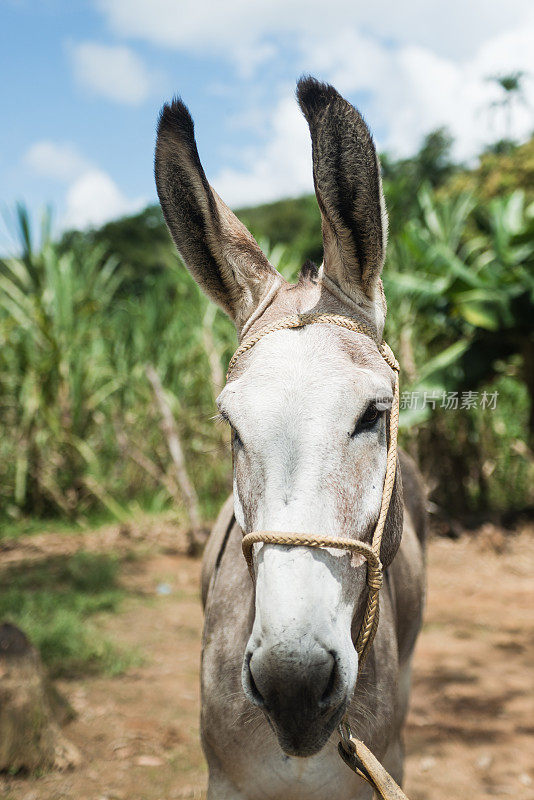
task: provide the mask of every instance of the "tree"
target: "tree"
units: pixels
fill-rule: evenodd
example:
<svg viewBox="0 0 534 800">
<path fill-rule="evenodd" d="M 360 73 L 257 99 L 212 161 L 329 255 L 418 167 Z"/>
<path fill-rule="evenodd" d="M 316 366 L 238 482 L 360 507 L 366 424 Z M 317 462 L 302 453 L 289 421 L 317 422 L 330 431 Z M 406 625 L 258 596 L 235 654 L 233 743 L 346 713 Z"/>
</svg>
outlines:
<svg viewBox="0 0 534 800">
<path fill-rule="evenodd" d="M 512 119 L 514 107 L 519 104 L 526 105 L 526 100 L 523 89 L 523 85 L 526 74 L 524 71 L 516 71 L 512 72 L 494 75 L 487 79 L 498 86 L 502 92 L 500 99 L 492 101 L 490 105 L 490 109 L 502 109 L 504 116 L 504 127 L 505 137 L 497 143 L 498 152 L 506 152 L 510 150 L 514 143 L 512 127 Z"/>
<path fill-rule="evenodd" d="M 393 160 L 386 153 L 380 156 L 390 225 L 390 232 L 392 237 L 402 230 L 405 221 L 415 213 L 417 208 L 417 198 L 422 186 L 428 186 L 434 189 L 443 185 L 459 168 L 452 158 L 453 137 L 444 126 L 429 133 L 425 136 L 417 153 L 411 159 Z"/>
</svg>

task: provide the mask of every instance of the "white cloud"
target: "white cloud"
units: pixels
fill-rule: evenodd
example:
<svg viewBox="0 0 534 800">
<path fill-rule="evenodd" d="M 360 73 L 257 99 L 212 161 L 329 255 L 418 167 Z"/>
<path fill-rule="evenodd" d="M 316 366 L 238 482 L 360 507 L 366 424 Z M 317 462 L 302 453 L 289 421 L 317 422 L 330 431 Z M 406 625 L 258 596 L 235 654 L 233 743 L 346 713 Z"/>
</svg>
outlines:
<svg viewBox="0 0 534 800">
<path fill-rule="evenodd" d="M 84 157 L 75 146 L 69 143 L 58 143 L 51 141 L 41 141 L 32 144 L 23 157 L 23 162 L 34 174 L 68 185 L 65 200 L 66 210 L 59 223 L 62 229 L 82 229 L 92 226 L 98 226 L 112 219 L 140 211 L 146 204 L 146 199 L 142 198 L 131 199 L 126 197 L 111 177 Z"/>
<path fill-rule="evenodd" d="M 24 163 L 37 175 L 63 182 L 71 181 L 89 168 L 89 163 L 80 153 L 74 145 L 67 143 L 58 143 L 46 140 L 33 143 L 24 155 Z"/>
<path fill-rule="evenodd" d="M 412 45 L 385 49 L 378 43 L 349 30 L 338 35 L 320 49 L 314 49 L 310 40 L 312 56 L 308 61 L 311 70 L 318 69 L 341 90 L 351 94 L 363 91 L 370 93 L 365 111 L 371 125 L 386 131 L 385 139 L 380 144 L 402 155 L 412 154 L 425 133 L 440 126 L 448 126 L 456 140 L 456 155 L 460 158 L 470 158 L 493 140 L 508 135 L 503 116 L 495 111 L 490 115 L 490 105 L 500 97 L 500 89 L 488 80 L 488 76 L 510 72 L 519 69 L 526 72 L 525 90 L 527 103 L 523 108 L 518 104 L 512 116 L 512 135 L 521 139 L 531 134 L 534 123 L 531 110 L 534 103 L 534 84 L 528 76 L 534 74 L 534 48 L 530 47 L 534 36 L 534 18 L 530 17 L 521 26 L 490 37 L 466 59 L 457 60 L 437 54 L 427 47 Z"/>
<path fill-rule="evenodd" d="M 262 80 L 261 65 L 278 57 L 297 74 L 307 71 L 329 81 L 350 98 L 363 97 L 363 111 L 372 129 L 380 131 L 379 146 L 400 156 L 414 153 L 427 131 L 447 125 L 456 139 L 456 157 L 469 160 L 490 142 L 506 134 L 503 115 L 494 110 L 492 125 L 488 108 L 499 96 L 499 89 L 486 80 L 489 75 L 518 70 L 534 75 L 534 19 L 529 0 L 441 0 L 431 3 L 426 0 L 376 0 L 372 4 L 354 0 L 309 0 L 206 0 L 95 0 L 115 35 L 133 37 L 186 52 L 225 58 L 237 68 L 237 78 Z M 255 131 L 263 143 L 241 153 L 239 168 L 223 167 L 213 179 L 214 186 L 232 206 L 270 200 L 312 189 L 310 149 L 306 127 L 287 86 L 275 86 L 275 105 L 248 109 L 240 128 L 258 119 Z M 519 138 L 530 135 L 533 125 L 530 110 L 518 106 L 514 113 L 512 134 Z M 534 104 L 534 81 L 527 82 L 526 93 L 531 109 Z M 234 115 L 233 124 L 239 124 L 239 114 Z"/>
<path fill-rule="evenodd" d="M 386 131 L 378 146 L 402 156 L 411 155 L 427 132 L 445 124 L 455 137 L 456 157 L 468 160 L 490 142 L 506 134 L 503 114 L 495 113 L 495 121 L 491 122 L 489 106 L 498 95 L 498 88 L 487 80 L 487 76 L 514 70 L 518 66 L 534 76 L 534 49 L 528 46 L 534 36 L 534 26 L 526 26 L 498 35 L 485 42 L 468 60 L 459 63 L 419 46 L 384 48 L 378 43 L 351 31 L 344 31 L 320 48 L 311 40 L 307 41 L 312 55 L 306 62 L 308 69 L 317 70 L 341 91 L 350 95 L 362 91 L 369 94 L 365 110 L 370 127 Z M 234 207 L 268 201 L 312 190 L 311 157 L 308 130 L 288 87 L 284 87 L 283 98 L 275 106 L 267 123 L 268 137 L 263 144 L 248 151 L 240 168 L 223 168 L 213 179 L 213 185 L 225 200 Z M 518 106 L 513 115 L 513 135 L 520 138 L 531 134 L 533 126 L 531 110 L 534 105 L 534 87 L 531 81 L 527 86 L 527 107 Z M 261 128 L 267 127 L 262 119 Z"/>
<path fill-rule="evenodd" d="M 91 169 L 76 180 L 70 187 L 66 196 L 67 209 L 62 223 L 64 228 L 84 229 L 93 226 L 98 226 L 112 219 L 137 212 L 144 207 L 145 201 L 141 198 L 131 200 L 125 197 L 117 185 L 106 172 L 98 169 Z"/>
<path fill-rule="evenodd" d="M 284 96 L 277 104 L 272 115 L 270 135 L 264 147 L 250 150 L 245 164 L 239 169 L 224 168 L 213 178 L 213 184 L 217 191 L 230 206 L 238 207 L 261 202 L 268 202 L 283 196 L 299 195 L 313 190 L 311 152 L 311 145 L 307 126 L 290 91 L 286 91 Z"/>
<path fill-rule="evenodd" d="M 161 78 L 158 74 L 147 69 L 143 62 L 130 48 L 123 46 L 108 46 L 93 42 L 83 42 L 69 46 L 70 55 L 77 81 L 93 93 L 115 101 L 130 105 L 139 105 L 147 99 Z"/>
<path fill-rule="evenodd" d="M 204 54 L 208 50 L 241 61 L 247 55 L 259 62 L 258 54 L 268 58 L 273 48 L 273 37 L 279 34 L 289 34 L 292 39 L 283 38 L 283 47 L 287 48 L 291 40 L 304 39 L 309 36 L 329 38 L 346 29 L 365 31 L 383 42 L 425 46 L 442 55 L 465 57 L 489 37 L 496 35 L 503 29 L 503 21 L 515 20 L 526 15 L 530 7 L 529 0 L 440 0 L 430 3 L 426 0 L 375 0 L 371 3 L 360 0 L 331 0 L 326 4 L 320 0 L 204 0 L 95 0 L 112 30 L 119 35 L 139 38 L 153 43 Z M 268 48 L 264 54 L 260 48 Z"/>
</svg>

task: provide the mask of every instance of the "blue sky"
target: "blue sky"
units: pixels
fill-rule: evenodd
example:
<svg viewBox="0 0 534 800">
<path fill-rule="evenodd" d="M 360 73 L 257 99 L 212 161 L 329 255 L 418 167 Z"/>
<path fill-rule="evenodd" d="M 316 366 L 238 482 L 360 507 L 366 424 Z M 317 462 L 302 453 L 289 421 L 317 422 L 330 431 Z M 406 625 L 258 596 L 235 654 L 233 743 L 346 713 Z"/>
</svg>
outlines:
<svg viewBox="0 0 534 800">
<path fill-rule="evenodd" d="M 504 133 L 504 117 L 486 110 L 499 93 L 486 76 L 518 69 L 528 72 L 524 90 L 530 108 L 518 106 L 513 115 L 513 135 L 523 139 L 533 131 L 534 14 L 526 0 L 404 0 L 375 0 L 374 4 L 337 0 L 175 0 L 0 0 L 0 47 L 3 124 L 0 128 L 0 204 L 3 211 L 24 200 L 35 217 L 46 203 L 53 206 L 57 230 L 72 226 L 83 228 L 138 209 L 155 200 L 152 167 L 155 123 L 161 103 L 180 92 L 195 118 L 199 151 L 210 181 L 228 203 L 235 206 L 299 194 L 312 188 L 308 135 L 293 98 L 296 77 L 307 71 L 331 82 L 363 111 L 381 148 L 402 156 L 415 151 L 425 133 L 439 125 L 448 125 L 455 136 L 457 156 L 467 160 Z M 0 232 L 0 248 L 10 247 L 6 226 Z"/>
</svg>

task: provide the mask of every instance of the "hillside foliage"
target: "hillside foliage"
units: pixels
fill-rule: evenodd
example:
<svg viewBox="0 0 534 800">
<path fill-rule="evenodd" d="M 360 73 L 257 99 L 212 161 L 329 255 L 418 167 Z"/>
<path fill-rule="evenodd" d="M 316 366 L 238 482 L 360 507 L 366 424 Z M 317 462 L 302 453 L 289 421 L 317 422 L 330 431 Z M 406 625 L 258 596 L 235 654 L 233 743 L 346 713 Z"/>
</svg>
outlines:
<svg viewBox="0 0 534 800">
<path fill-rule="evenodd" d="M 231 466 L 226 432 L 212 420 L 225 366 L 236 342 L 231 323 L 204 298 L 175 253 L 158 207 L 149 207 L 140 214 L 85 233 L 71 232 L 55 243 L 47 232 L 36 248 L 25 209 L 18 210 L 20 255 L 0 260 L 0 493 L 3 519 L 63 516 L 77 521 L 99 509 L 119 519 L 138 509 L 183 511 L 158 408 L 147 374 L 147 364 L 156 368 L 175 418 L 187 469 L 206 519 L 212 519 L 231 485 Z M 389 307 L 386 335 L 402 363 L 402 442 L 420 462 L 434 502 L 448 514 L 460 516 L 520 509 L 532 503 L 534 420 L 534 207 L 531 194 L 534 140 L 505 154 L 484 154 L 477 169 L 467 171 L 450 160 L 451 141 L 445 130 L 428 135 L 416 157 L 399 162 L 384 158 L 384 183 L 390 217 L 390 241 L 384 280 Z M 320 216 L 315 198 L 310 196 L 237 211 L 286 278 L 294 280 L 304 260 L 322 261 Z"/>
</svg>

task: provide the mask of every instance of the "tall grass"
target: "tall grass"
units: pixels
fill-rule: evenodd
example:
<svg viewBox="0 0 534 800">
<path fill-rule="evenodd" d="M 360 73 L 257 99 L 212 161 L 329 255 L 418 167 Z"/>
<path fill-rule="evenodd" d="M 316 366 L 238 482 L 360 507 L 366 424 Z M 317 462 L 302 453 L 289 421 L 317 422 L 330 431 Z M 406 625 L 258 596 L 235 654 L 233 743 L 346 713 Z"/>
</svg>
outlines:
<svg viewBox="0 0 534 800">
<path fill-rule="evenodd" d="M 154 394 L 146 373 L 147 363 L 156 369 L 175 418 L 189 475 L 197 491 L 203 516 L 211 519 L 231 486 L 230 454 L 225 431 L 211 421 L 225 366 L 236 343 L 231 322 L 209 304 L 169 246 L 168 269 L 141 276 L 103 246 L 79 237 L 60 247 L 45 234 L 38 249 L 33 245 L 27 214 L 19 208 L 20 255 L 0 261 L 0 515 L 14 519 L 24 515 L 82 520 L 96 508 L 121 519 L 135 506 L 157 511 L 171 507 L 184 516 Z M 525 444 L 531 394 L 526 370 L 532 310 L 532 209 L 526 208 L 519 195 L 493 202 L 482 214 L 468 195 L 439 201 L 430 191 L 420 193 L 418 208 L 391 242 L 385 278 L 389 309 L 386 334 L 403 364 L 403 389 L 499 389 L 499 409 L 494 415 L 475 410 L 404 415 L 403 442 L 420 457 L 438 501 L 456 511 L 519 506 L 532 502 L 532 457 Z M 275 247 L 268 256 L 289 279 L 298 273 L 300 247 Z"/>
<path fill-rule="evenodd" d="M 227 484 L 220 434 L 214 432 L 208 420 L 214 412 L 208 361 L 202 336 L 202 320 L 208 305 L 182 267 L 169 272 L 135 298 L 120 293 L 128 276 L 127 267 L 97 248 L 79 249 L 64 253 L 47 237 L 37 252 L 32 245 L 28 217 L 23 209 L 19 210 L 22 255 L 0 262 L 0 481 L 4 509 L 13 516 L 20 512 L 42 515 L 59 514 L 77 518 L 97 502 L 119 518 L 125 513 L 123 506 L 131 498 L 149 499 L 158 508 L 169 500 L 168 458 L 158 425 L 158 415 L 145 374 L 145 363 L 154 363 L 169 393 L 187 450 L 193 475 L 206 502 L 206 514 L 212 513 L 207 490 L 208 481 L 220 492 Z M 232 328 L 217 318 L 210 332 L 217 359 L 231 346 Z"/>
</svg>

